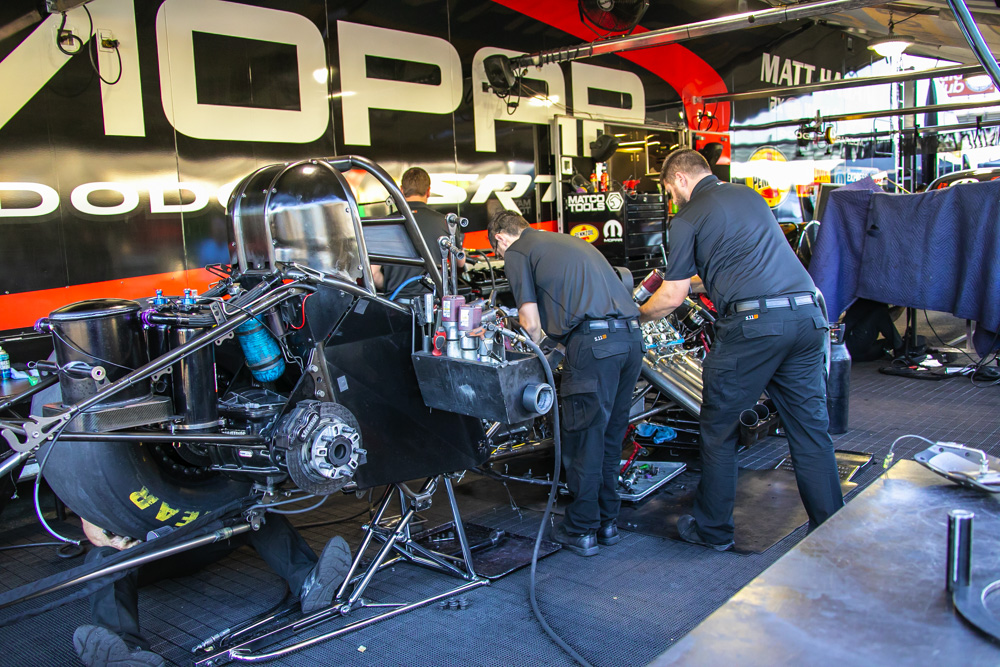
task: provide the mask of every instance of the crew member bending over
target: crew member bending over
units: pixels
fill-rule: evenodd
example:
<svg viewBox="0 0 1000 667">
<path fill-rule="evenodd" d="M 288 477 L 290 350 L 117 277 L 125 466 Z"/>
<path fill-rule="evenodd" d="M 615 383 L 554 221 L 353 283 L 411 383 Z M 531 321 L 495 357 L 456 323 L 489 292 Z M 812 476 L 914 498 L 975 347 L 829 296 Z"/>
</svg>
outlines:
<svg viewBox="0 0 1000 667">
<path fill-rule="evenodd" d="M 566 510 L 564 520 L 553 532 L 553 539 L 579 555 L 590 556 L 598 552 L 598 543 L 611 546 L 619 540 L 616 522 L 620 506 L 617 488 L 622 444 L 628 421 L 628 414 L 642 359 L 642 347 L 637 308 L 617 273 L 595 247 L 571 235 L 533 230 L 521 216 L 505 210 L 489 221 L 488 232 L 491 244 L 505 261 L 505 271 L 518 307 L 520 323 L 537 344 L 546 333 L 566 353 L 560 391 L 562 400 L 561 417 L 562 458 L 572 501 Z"/>
<path fill-rule="evenodd" d="M 681 516 L 677 525 L 682 539 L 722 551 L 734 546 L 733 512 L 737 479 L 736 449 L 740 412 L 755 405 L 765 388 L 776 405 L 786 431 L 800 494 L 808 514 L 810 529 L 815 528 L 844 504 L 828 425 L 825 358 L 827 321 L 818 302 L 814 283 L 793 252 L 763 198 L 743 185 L 722 182 L 711 173 L 708 163 L 697 151 L 681 148 L 668 155 L 661 170 L 663 185 L 680 208 L 670 225 L 667 279 L 641 308 L 642 321 L 656 320 L 672 312 L 687 296 L 692 274 L 700 275 L 719 313 L 713 344 L 703 363 L 703 399 L 700 419 L 702 472 L 692 515 Z"/>
</svg>

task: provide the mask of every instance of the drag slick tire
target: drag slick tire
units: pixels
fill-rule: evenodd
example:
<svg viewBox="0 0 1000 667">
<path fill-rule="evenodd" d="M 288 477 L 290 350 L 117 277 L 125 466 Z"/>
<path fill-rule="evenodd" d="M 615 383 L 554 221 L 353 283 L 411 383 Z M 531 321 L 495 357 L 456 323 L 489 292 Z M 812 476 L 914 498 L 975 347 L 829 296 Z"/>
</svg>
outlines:
<svg viewBox="0 0 1000 667">
<path fill-rule="evenodd" d="M 87 442 L 57 442 L 42 445 L 35 455 L 42 465 L 42 476 L 59 498 L 72 510 L 87 521 L 115 534 L 143 539 L 148 531 L 168 526 L 183 526 L 205 513 L 249 494 L 250 483 L 239 481 L 186 462 L 170 444 Z M 42 404 L 60 401 L 58 385 L 36 397 L 32 404 L 32 414 L 40 414 Z"/>
<path fill-rule="evenodd" d="M 170 444 L 146 444 L 91 442 L 57 442 L 53 445 L 48 444 L 39 449 L 37 459 L 44 462 L 42 476 L 54 492 L 69 508 L 90 522 L 115 534 L 143 539 L 148 531 L 168 526 L 182 527 L 207 512 L 248 494 L 251 485 L 190 465 L 178 456 Z"/>
</svg>

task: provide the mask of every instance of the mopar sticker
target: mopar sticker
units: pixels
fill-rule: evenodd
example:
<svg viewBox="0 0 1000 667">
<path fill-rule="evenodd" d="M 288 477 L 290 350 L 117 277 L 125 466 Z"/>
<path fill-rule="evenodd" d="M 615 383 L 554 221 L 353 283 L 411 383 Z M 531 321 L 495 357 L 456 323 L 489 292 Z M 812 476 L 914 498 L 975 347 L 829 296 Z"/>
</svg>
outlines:
<svg viewBox="0 0 1000 667">
<path fill-rule="evenodd" d="M 605 242 L 622 242 L 623 225 L 617 220 L 611 219 L 606 222 L 603 227 L 603 236 Z"/>
<path fill-rule="evenodd" d="M 589 243 L 594 243 L 598 237 L 598 232 L 597 228 L 589 224 L 578 224 L 570 229 L 570 234 Z"/>
</svg>

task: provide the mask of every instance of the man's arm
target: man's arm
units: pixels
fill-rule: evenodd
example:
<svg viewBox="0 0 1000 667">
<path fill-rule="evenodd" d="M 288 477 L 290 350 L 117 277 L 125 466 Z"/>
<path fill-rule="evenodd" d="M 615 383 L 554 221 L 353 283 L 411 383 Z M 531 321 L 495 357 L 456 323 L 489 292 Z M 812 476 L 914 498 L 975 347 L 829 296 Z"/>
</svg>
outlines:
<svg viewBox="0 0 1000 667">
<path fill-rule="evenodd" d="M 640 321 L 645 322 L 656 320 L 666 316 L 682 304 L 689 292 L 691 283 L 691 278 L 674 281 L 664 281 L 654 294 L 640 307 Z"/>
<path fill-rule="evenodd" d="M 521 326 L 526 330 L 530 337 L 536 344 L 540 343 L 543 337 L 537 303 L 533 302 L 526 302 L 519 306 L 518 313 Z"/>
<path fill-rule="evenodd" d="M 382 290 L 384 289 L 384 275 L 382 271 L 382 267 L 379 265 L 371 265 L 371 268 L 374 284 L 377 289 Z"/>
</svg>

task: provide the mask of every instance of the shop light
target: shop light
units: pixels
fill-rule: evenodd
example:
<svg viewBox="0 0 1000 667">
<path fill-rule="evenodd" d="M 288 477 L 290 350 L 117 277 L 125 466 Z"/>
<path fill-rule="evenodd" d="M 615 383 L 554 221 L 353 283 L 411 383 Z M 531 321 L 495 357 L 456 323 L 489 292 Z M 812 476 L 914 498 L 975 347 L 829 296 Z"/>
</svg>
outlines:
<svg viewBox="0 0 1000 667">
<path fill-rule="evenodd" d="M 890 21 L 889 28 L 889 34 L 885 37 L 875 39 L 869 42 L 868 48 L 876 52 L 879 56 L 892 59 L 897 58 L 910 46 L 914 44 L 914 38 L 909 36 L 901 35 L 896 35 L 893 30 L 893 25 Z"/>
</svg>

